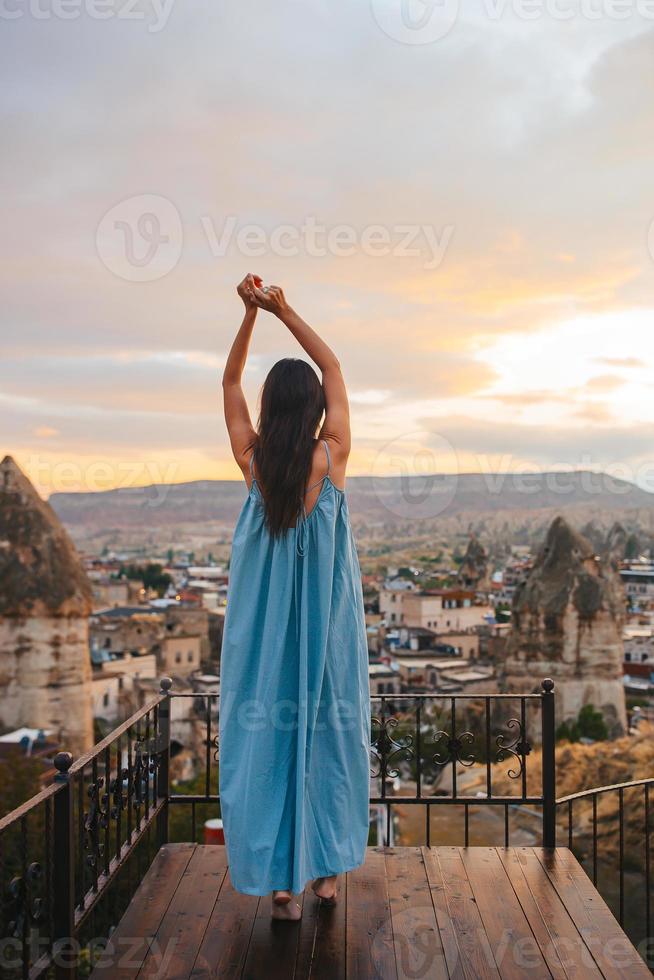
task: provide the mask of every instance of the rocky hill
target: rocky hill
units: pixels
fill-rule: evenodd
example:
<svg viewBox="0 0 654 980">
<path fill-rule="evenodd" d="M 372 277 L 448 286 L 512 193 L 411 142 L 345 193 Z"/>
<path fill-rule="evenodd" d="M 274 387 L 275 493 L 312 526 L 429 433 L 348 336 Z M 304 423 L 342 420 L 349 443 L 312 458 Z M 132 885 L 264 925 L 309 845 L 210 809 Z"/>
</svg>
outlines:
<svg viewBox="0 0 654 980">
<path fill-rule="evenodd" d="M 457 476 L 406 477 L 350 477 L 347 488 L 350 511 L 355 523 L 369 526 L 425 526 L 434 522 L 473 523 L 481 519 L 493 524 L 519 515 L 531 524 L 534 519 L 561 512 L 577 523 L 592 519 L 604 519 L 610 524 L 617 515 L 639 515 L 649 521 L 654 513 L 654 496 L 632 484 L 602 474 L 577 472 L 569 473 L 499 474 L 461 474 Z M 175 484 L 163 484 L 90 493 L 52 493 L 49 502 L 62 521 L 71 528 L 84 526 L 87 531 L 104 528 L 161 527 L 192 523 L 209 522 L 232 526 L 246 493 L 243 481 L 206 481 Z"/>
</svg>

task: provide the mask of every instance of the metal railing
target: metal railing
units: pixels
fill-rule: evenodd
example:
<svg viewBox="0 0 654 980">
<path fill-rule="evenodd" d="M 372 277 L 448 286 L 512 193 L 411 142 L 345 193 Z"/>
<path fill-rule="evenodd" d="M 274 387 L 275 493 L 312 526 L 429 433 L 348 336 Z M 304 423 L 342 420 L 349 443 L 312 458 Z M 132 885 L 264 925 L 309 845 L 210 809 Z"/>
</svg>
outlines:
<svg viewBox="0 0 654 980">
<path fill-rule="evenodd" d="M 379 793 L 371 796 L 370 803 L 386 809 L 386 825 L 383 843 L 390 845 L 391 808 L 404 805 L 422 805 L 425 810 L 425 844 L 431 847 L 431 814 L 433 806 L 463 806 L 464 831 L 463 844 L 468 847 L 471 808 L 489 805 L 502 808 L 504 817 L 504 840 L 507 847 L 510 839 L 509 813 L 511 807 L 538 806 L 542 812 L 542 843 L 547 847 L 555 846 L 555 737 L 554 682 L 545 678 L 540 693 L 527 695 L 500 694 L 492 695 L 377 695 L 371 699 L 381 705 L 372 719 L 371 753 L 376 764 L 370 772 L 379 782 Z M 399 777 L 401 763 L 412 765 L 415 771 L 415 794 L 389 792 L 391 782 Z M 536 788 L 530 786 L 528 760 L 532 752 L 531 733 L 538 734 L 542 753 L 541 774 Z M 484 768 L 483 788 L 474 794 L 461 792 L 461 776 L 476 763 Z M 507 774 L 509 782 L 515 782 L 518 791 L 510 794 L 495 792 L 493 766 L 506 761 L 510 763 Z M 449 776 L 449 788 L 442 789 L 443 776 Z"/>
<path fill-rule="evenodd" d="M 144 844 L 149 864 L 152 826 L 156 824 L 157 846 L 166 839 L 169 748 L 164 733 L 168 730 L 169 700 L 163 692 L 76 761 L 69 752 L 59 752 L 53 760 L 57 773 L 52 784 L 0 820 L 0 880 L 2 887 L 2 919 L 0 973 L 6 977 L 38 978 L 52 971 L 57 978 L 76 976 L 84 940 L 84 931 L 95 917 L 100 905 L 127 867 L 130 877 L 140 879 Z M 108 933 L 109 923 L 95 920 L 91 933 Z M 133 891 L 130 880 L 123 892 L 128 901 Z M 133 876 L 132 858 L 138 857 L 139 866 Z"/>
<path fill-rule="evenodd" d="M 53 784 L 0 820 L 0 868 L 4 951 L 14 957 L 8 968 L 6 957 L 0 972 L 8 977 L 76 977 L 89 938 L 106 937 L 121 916 L 155 851 L 168 840 L 171 807 L 191 807 L 191 840 L 197 840 L 197 806 L 208 803 L 215 813 L 218 802 L 218 704 L 216 692 L 175 693 L 170 678 L 163 678 L 159 695 L 75 762 L 70 754 L 62 751 L 55 758 L 57 773 Z M 649 791 L 654 779 L 591 790 L 556 801 L 554 682 L 546 678 L 539 693 L 520 695 L 373 695 L 372 700 L 370 805 L 383 813 L 385 826 L 379 842 L 390 844 L 393 814 L 398 807 L 422 805 L 425 809 L 424 843 L 432 845 L 431 817 L 436 807 L 463 807 L 463 844 L 470 844 L 470 814 L 478 808 L 499 807 L 504 819 L 503 837 L 506 847 L 511 842 L 510 811 L 534 807 L 542 820 L 541 843 L 553 848 L 557 841 L 557 814 L 568 813 L 568 844 L 578 850 L 574 817 L 583 800 L 591 807 L 592 877 L 598 883 L 598 800 L 602 794 L 618 794 L 620 882 L 619 917 L 625 917 L 624 807 L 626 795 L 641 788 L 645 807 L 647 925 L 650 921 Z M 199 793 L 172 792 L 170 776 L 172 703 L 176 699 L 193 698 L 189 713 L 202 728 L 203 760 Z M 532 767 L 533 744 L 540 744 L 541 765 Z M 476 790 L 472 793 L 466 771 L 477 776 Z"/>
<path fill-rule="evenodd" d="M 558 798 L 559 820 L 567 845 L 583 864 L 594 884 L 606 899 L 623 928 L 628 920 L 632 926 L 635 918 L 641 917 L 641 927 L 634 932 L 647 937 L 651 936 L 652 913 L 651 890 L 651 794 L 654 784 L 654 777 L 594 788 Z M 613 859 L 600 861 L 599 848 L 600 833 L 605 839 L 608 835 L 617 845 L 617 853 L 609 856 Z M 634 869 L 633 853 L 640 855 L 636 862 L 642 882 L 634 882 L 631 889 L 627 888 L 626 879 L 630 869 Z M 626 901 L 629 894 L 631 906 L 626 917 Z"/>
<path fill-rule="evenodd" d="M 538 693 L 523 695 L 511 694 L 442 696 L 430 694 L 380 694 L 372 696 L 371 757 L 371 805 L 385 809 L 386 821 L 383 843 L 390 845 L 392 812 L 397 806 L 421 804 L 425 809 L 425 843 L 431 847 L 431 813 L 433 807 L 445 805 L 463 806 L 464 815 L 464 844 L 468 845 L 471 808 L 490 805 L 503 808 L 505 844 L 510 840 L 509 815 L 512 807 L 537 806 L 542 810 L 542 846 L 554 846 L 556 827 L 554 682 L 545 678 Z M 211 706 L 219 716 L 216 692 L 176 693 L 167 685 L 169 698 L 193 698 L 196 713 L 204 722 L 204 792 L 193 794 L 169 794 L 168 803 L 191 806 L 191 835 L 195 840 L 198 804 L 219 804 L 219 793 L 211 791 L 219 756 L 219 745 Z M 468 795 L 460 792 L 461 774 L 476 762 L 483 762 L 485 769 L 485 787 L 482 794 Z M 532 751 L 530 732 L 537 736 L 542 748 L 542 766 L 537 791 L 531 791 L 528 780 L 528 759 Z M 509 795 L 493 792 L 493 765 L 508 760 L 511 764 L 507 773 L 510 782 L 515 782 L 518 792 Z M 390 785 L 401 773 L 415 781 L 415 792 L 395 794 Z M 451 791 L 445 793 L 439 788 L 445 774 L 449 775 Z"/>
</svg>

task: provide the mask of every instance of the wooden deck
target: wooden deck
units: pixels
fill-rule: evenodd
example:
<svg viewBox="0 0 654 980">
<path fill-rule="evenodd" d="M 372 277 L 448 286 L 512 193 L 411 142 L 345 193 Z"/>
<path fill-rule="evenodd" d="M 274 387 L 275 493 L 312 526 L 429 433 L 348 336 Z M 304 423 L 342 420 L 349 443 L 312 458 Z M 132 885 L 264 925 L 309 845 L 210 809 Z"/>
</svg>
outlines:
<svg viewBox="0 0 654 980">
<path fill-rule="evenodd" d="M 235 893 L 230 883 L 224 847 L 180 844 L 164 846 L 153 862 L 92 975 L 93 980 L 137 978 L 244 978 L 248 980 L 306 978 L 429 978 L 566 978 L 648 978 L 652 976 L 576 860 L 568 849 L 459 847 L 369 849 L 364 866 L 340 878 L 340 901 L 334 909 L 323 906 L 308 889 L 302 897 L 303 917 L 299 923 L 270 922 L 270 900 Z"/>
</svg>

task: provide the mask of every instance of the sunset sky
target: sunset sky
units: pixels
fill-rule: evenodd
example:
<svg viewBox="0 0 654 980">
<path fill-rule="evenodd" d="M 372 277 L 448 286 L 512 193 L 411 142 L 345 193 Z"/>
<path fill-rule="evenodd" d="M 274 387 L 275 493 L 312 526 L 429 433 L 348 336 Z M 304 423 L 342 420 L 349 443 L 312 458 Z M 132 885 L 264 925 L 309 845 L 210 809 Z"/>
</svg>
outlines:
<svg viewBox="0 0 654 980">
<path fill-rule="evenodd" d="M 634 0 L 618 20 L 610 2 L 559 3 L 572 17 L 554 16 L 551 2 L 529 19 L 518 3 L 446 1 L 432 9 L 415 0 L 413 27 L 401 22 L 401 0 L 156 1 L 128 8 L 124 0 L 68 0 L 71 20 L 57 16 L 58 0 L 5 0 L 0 16 L 2 179 L 0 226 L 3 356 L 0 369 L 1 450 L 12 454 L 43 492 L 236 476 L 221 412 L 220 374 L 242 311 L 234 286 L 248 270 L 284 287 L 289 301 L 336 348 L 351 391 L 354 445 L 350 473 L 576 467 L 608 469 L 654 491 L 652 370 L 654 366 L 654 12 Z M 300 351 L 275 318 L 260 313 L 246 379 L 254 415 L 258 389 L 274 359 Z"/>
</svg>

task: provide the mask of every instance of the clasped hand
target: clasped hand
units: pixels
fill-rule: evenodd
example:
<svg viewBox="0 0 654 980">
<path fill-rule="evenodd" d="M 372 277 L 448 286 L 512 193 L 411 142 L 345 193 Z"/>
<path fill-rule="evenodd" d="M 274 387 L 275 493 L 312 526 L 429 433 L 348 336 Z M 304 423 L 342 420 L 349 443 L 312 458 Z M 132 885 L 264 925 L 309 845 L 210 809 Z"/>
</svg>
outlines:
<svg viewBox="0 0 654 980">
<path fill-rule="evenodd" d="M 237 291 L 247 308 L 259 308 L 280 316 L 288 307 L 282 288 L 275 285 L 264 287 L 260 276 L 249 273 L 237 287 Z"/>
</svg>

